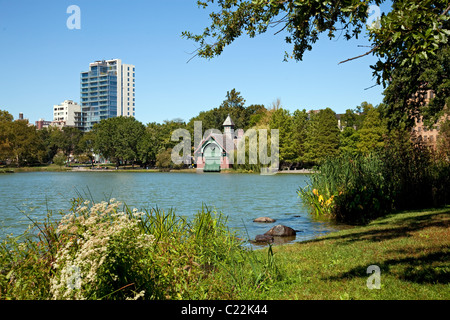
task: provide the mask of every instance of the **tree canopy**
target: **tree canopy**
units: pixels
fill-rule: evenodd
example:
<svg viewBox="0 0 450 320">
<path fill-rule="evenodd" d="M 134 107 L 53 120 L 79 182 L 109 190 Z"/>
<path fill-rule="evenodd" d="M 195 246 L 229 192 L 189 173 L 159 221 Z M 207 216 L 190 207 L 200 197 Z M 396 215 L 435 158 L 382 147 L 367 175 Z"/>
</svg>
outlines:
<svg viewBox="0 0 450 320">
<path fill-rule="evenodd" d="M 205 9 L 214 5 L 217 10 L 210 13 L 210 25 L 205 27 L 202 33 L 196 35 L 187 30 L 181 34 L 186 38 L 192 40 L 200 45 L 195 55 L 204 58 L 212 58 L 222 54 L 223 50 L 234 41 L 245 34 L 252 38 L 268 31 L 270 27 L 277 27 L 278 31 L 287 34 L 285 41 L 292 46 L 292 52 L 285 52 L 285 60 L 291 58 L 297 61 L 301 61 L 305 52 L 310 50 L 323 32 L 331 39 L 342 34 L 347 40 L 359 37 L 363 32 L 367 32 L 372 47 L 365 53 L 340 62 L 346 62 L 371 54 L 379 59 L 371 68 L 378 84 L 394 87 L 388 94 L 387 100 L 394 101 L 387 110 L 392 119 L 391 127 L 400 121 L 406 121 L 415 115 L 408 111 L 416 109 L 407 100 L 421 88 L 433 90 L 436 94 L 435 102 L 430 101 L 425 117 L 435 120 L 441 115 L 445 102 L 449 98 L 448 39 L 450 35 L 449 17 L 450 3 L 446 0 L 420 0 L 412 2 L 405 0 L 393 0 L 391 12 L 381 14 L 379 24 L 366 27 L 368 20 L 371 6 L 378 6 L 387 1 L 381 0 L 366 0 L 330 1 L 316 0 L 305 1 L 287 0 L 224 0 L 216 2 L 212 0 L 198 0 L 198 6 Z M 394 96 L 400 85 L 402 94 Z"/>
</svg>

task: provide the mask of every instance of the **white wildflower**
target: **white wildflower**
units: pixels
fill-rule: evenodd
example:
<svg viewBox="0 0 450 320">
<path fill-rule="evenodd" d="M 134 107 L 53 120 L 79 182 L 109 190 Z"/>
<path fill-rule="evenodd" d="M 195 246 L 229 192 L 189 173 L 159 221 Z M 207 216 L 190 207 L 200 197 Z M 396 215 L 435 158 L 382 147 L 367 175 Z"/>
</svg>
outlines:
<svg viewBox="0 0 450 320">
<path fill-rule="evenodd" d="M 126 300 L 138 300 L 140 298 L 145 296 L 145 290 L 142 290 L 142 291 L 136 294 L 133 298 L 127 297 Z"/>
</svg>

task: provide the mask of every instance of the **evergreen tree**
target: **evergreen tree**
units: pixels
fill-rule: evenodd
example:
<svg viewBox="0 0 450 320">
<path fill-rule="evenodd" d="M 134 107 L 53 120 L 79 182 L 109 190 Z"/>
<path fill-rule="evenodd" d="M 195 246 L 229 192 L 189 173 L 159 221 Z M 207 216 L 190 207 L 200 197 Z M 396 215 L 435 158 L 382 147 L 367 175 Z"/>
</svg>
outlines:
<svg viewBox="0 0 450 320">
<path fill-rule="evenodd" d="M 294 151 L 294 162 L 302 166 L 304 159 L 305 147 L 305 143 L 307 135 L 307 123 L 308 117 L 307 113 L 305 109 L 301 110 L 295 110 L 293 114 L 292 136 L 292 140 Z"/>
<path fill-rule="evenodd" d="M 339 153 L 341 154 L 345 154 L 343 153 L 354 155 L 358 154 L 358 147 L 357 145 L 360 141 L 360 137 L 359 132 L 352 127 L 351 126 L 349 127 L 345 127 L 341 133 L 340 134 L 340 140 Z"/>
<path fill-rule="evenodd" d="M 368 153 L 379 150 L 385 145 L 384 140 L 387 133 L 387 126 L 386 121 L 381 120 L 381 115 L 377 108 L 371 107 L 367 109 L 365 117 L 363 123 L 362 128 L 358 131 L 359 135 L 359 140 L 356 144 L 358 150 L 362 153 Z"/>
<path fill-rule="evenodd" d="M 321 110 L 316 114 L 312 114 L 308 123 L 305 145 L 305 154 L 304 158 L 305 162 L 312 164 L 317 164 L 326 158 L 336 156 L 338 155 L 339 141 L 339 131 L 335 114 L 330 108 L 325 108 L 327 109 Z"/>
<path fill-rule="evenodd" d="M 282 108 L 280 108 L 273 112 L 269 125 L 271 129 L 275 129 L 279 130 L 279 146 L 280 166 L 289 166 L 295 161 L 296 157 L 293 136 L 293 120 L 291 116 L 289 111 Z"/>
</svg>

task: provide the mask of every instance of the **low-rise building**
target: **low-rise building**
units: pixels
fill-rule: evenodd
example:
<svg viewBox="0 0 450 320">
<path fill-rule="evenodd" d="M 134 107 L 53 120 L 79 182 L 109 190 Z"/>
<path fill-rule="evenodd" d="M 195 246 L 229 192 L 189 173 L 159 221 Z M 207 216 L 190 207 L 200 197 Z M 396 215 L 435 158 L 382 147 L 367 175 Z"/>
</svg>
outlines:
<svg viewBox="0 0 450 320">
<path fill-rule="evenodd" d="M 53 121 L 51 125 L 61 127 L 74 127 L 82 129 L 84 117 L 82 110 L 80 105 L 75 102 L 71 100 L 66 100 L 59 105 L 54 105 L 53 112 Z"/>
</svg>

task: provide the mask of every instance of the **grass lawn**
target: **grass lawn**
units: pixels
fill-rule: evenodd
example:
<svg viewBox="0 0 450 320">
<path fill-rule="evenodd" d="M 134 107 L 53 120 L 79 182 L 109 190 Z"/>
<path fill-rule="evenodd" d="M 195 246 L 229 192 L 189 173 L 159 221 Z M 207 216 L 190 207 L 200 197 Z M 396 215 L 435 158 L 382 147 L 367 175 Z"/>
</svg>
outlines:
<svg viewBox="0 0 450 320">
<path fill-rule="evenodd" d="M 23 172 L 57 172 L 70 171 L 73 169 L 63 166 L 61 167 L 57 165 L 53 164 L 50 165 L 33 167 L 22 167 L 16 168 L 18 167 L 12 167 L 8 168 L 8 170 L 12 170 L 16 173 Z"/>
<path fill-rule="evenodd" d="M 331 234 L 327 236 L 306 242 L 273 247 L 275 261 L 283 275 L 283 280 L 278 281 L 258 298 L 267 299 L 380 299 L 388 299 L 392 300 L 409 299 L 417 300 L 426 299 L 450 299 L 450 257 L 449 253 L 450 235 L 450 207 L 440 209 L 398 213 L 374 221 L 367 226 L 357 227 Z M 377 265 L 381 271 L 381 289 L 368 289 L 367 280 L 372 274 L 367 274 L 367 268 L 371 265 Z"/>
</svg>

